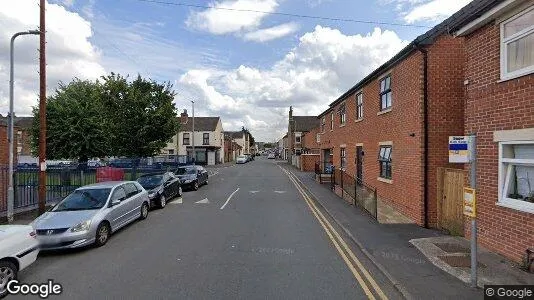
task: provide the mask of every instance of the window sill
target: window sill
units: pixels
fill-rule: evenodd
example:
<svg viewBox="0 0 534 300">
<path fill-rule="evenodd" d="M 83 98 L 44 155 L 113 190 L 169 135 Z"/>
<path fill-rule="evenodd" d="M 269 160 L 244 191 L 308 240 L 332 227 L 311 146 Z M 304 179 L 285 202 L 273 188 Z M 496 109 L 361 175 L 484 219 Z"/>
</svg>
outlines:
<svg viewBox="0 0 534 300">
<path fill-rule="evenodd" d="M 527 76 L 533 74 L 534 74 L 534 70 L 529 70 L 524 72 L 512 75 L 506 76 L 502 76 L 500 80 L 497 81 L 497 83 L 501 83 L 515 79 L 525 76 Z"/>
<path fill-rule="evenodd" d="M 534 203 L 531 203 L 520 200 L 510 199 L 502 199 L 495 204 L 498 206 L 504 207 L 516 210 L 522 212 L 534 214 Z M 523 202 L 525 203 L 520 203 Z"/>
<path fill-rule="evenodd" d="M 347 124 L 342 124 L 338 127 L 345 127 L 346 125 Z"/>
<path fill-rule="evenodd" d="M 356 118 L 355 123 L 362 122 L 363 120 L 363 118 L 359 118 L 361 119 L 357 119 Z"/>
<path fill-rule="evenodd" d="M 393 180 L 392 179 L 388 179 L 380 177 L 377 177 L 377 179 L 378 181 L 390 184 L 393 184 Z"/>
<path fill-rule="evenodd" d="M 388 113 L 392 111 L 392 108 L 390 108 L 377 112 L 377 115 L 380 115 Z"/>
</svg>

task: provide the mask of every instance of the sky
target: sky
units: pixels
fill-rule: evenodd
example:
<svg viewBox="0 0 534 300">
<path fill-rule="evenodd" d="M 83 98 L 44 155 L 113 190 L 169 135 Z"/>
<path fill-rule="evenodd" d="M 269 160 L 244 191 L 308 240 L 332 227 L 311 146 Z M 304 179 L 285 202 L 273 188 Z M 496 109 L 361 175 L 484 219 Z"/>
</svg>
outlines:
<svg viewBox="0 0 534 300">
<path fill-rule="evenodd" d="M 46 7 L 47 25 L 47 95 L 53 95 L 60 82 L 70 82 L 73 78 L 94 79 L 111 72 L 133 76 L 140 75 L 161 82 L 171 82 L 176 93 L 174 102 L 178 112 L 187 109 L 191 116 L 191 101 L 195 101 L 195 116 L 220 116 L 225 130 L 239 130 L 243 126 L 249 129 L 257 141 L 273 142 L 286 132 L 289 106 L 293 106 L 295 115 L 319 115 L 334 100 L 372 71 L 390 58 L 415 38 L 470 2 L 470 0 L 195 0 L 48 0 Z M 0 112 L 5 116 L 8 110 L 9 82 L 9 39 L 16 32 L 39 28 L 39 0 L 0 0 Z M 23 36 L 16 39 L 15 48 L 15 114 L 19 116 L 31 115 L 32 107 L 37 104 L 39 91 L 38 36 Z M 298 17 L 293 15 L 323 17 L 318 18 Z M 331 20 L 348 19 L 353 21 Z"/>
</svg>

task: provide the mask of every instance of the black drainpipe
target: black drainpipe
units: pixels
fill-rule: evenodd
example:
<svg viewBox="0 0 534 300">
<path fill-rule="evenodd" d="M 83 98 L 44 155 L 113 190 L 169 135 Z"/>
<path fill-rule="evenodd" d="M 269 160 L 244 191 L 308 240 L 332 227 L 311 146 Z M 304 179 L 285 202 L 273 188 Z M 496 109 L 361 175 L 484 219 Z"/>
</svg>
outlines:
<svg viewBox="0 0 534 300">
<path fill-rule="evenodd" d="M 423 101 L 424 143 L 424 204 L 424 227 L 429 229 L 428 214 L 429 195 L 428 176 L 428 164 L 429 158 L 428 151 L 429 147 L 428 130 L 428 51 L 419 45 L 415 44 L 416 49 L 421 52 L 423 56 Z"/>
</svg>

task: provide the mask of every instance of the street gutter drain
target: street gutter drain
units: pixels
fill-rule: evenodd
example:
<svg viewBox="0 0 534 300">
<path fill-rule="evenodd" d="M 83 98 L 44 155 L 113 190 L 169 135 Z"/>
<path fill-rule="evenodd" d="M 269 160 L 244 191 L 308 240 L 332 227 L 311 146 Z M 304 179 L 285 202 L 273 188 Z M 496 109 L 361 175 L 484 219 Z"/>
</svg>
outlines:
<svg viewBox="0 0 534 300">
<path fill-rule="evenodd" d="M 435 245 L 442 250 L 449 253 L 470 253 L 470 249 L 462 245 L 455 243 L 434 243 L 434 245 Z"/>
<path fill-rule="evenodd" d="M 438 256 L 438 258 L 447 264 L 452 267 L 455 267 L 470 268 L 471 263 L 471 259 L 469 254 L 464 256 Z M 478 261 L 478 267 L 481 268 L 486 268 L 486 266 Z"/>
</svg>

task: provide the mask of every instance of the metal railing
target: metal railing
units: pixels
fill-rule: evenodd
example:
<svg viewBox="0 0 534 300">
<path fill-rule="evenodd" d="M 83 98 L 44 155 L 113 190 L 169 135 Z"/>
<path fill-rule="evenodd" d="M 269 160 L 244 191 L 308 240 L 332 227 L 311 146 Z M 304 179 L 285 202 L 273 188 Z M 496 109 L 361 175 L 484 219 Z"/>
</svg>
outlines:
<svg viewBox="0 0 534 300">
<path fill-rule="evenodd" d="M 335 169 L 332 173 L 331 188 L 334 192 L 336 190 L 336 186 L 340 188 L 341 196 L 343 199 L 347 194 L 352 200 L 354 205 L 363 209 L 377 220 L 378 212 L 377 189 L 364 183 L 362 179 L 353 177 L 342 169 Z"/>
</svg>

